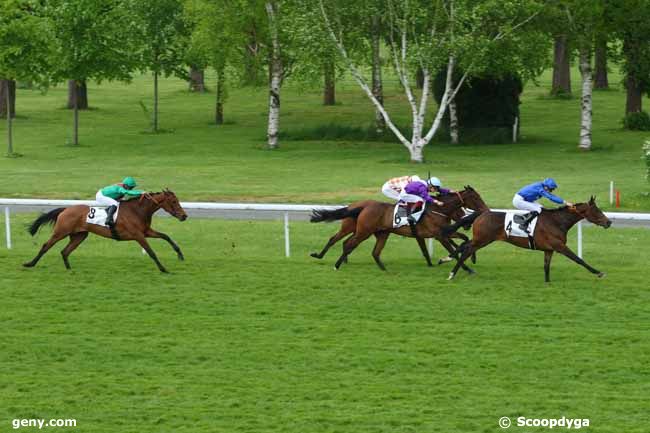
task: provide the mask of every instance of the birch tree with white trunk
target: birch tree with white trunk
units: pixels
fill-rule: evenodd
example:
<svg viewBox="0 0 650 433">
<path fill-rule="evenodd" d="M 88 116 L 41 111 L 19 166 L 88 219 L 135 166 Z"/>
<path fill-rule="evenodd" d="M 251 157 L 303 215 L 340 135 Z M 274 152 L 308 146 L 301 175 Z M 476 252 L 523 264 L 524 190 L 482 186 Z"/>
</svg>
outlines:
<svg viewBox="0 0 650 433">
<path fill-rule="evenodd" d="M 535 17 L 542 7 L 535 0 L 501 1 L 487 1 L 480 4 L 463 0 L 443 0 L 431 2 L 420 0 L 385 0 L 387 15 L 388 38 L 387 43 L 393 66 L 409 106 L 411 118 L 411 136 L 398 127 L 389 113 L 373 93 L 360 67 L 348 53 L 346 36 L 354 36 L 354 16 L 365 15 L 364 4 L 346 2 L 342 0 L 319 1 L 321 15 L 331 41 L 335 45 L 352 76 L 385 120 L 386 125 L 408 151 L 412 162 L 420 163 L 424 161 L 424 149 L 439 129 L 445 112 L 469 74 L 483 70 L 489 63 L 488 58 L 499 45 Z M 433 72 L 446 67 L 446 84 L 442 99 L 432 120 L 428 114 L 430 99 L 430 84 Z M 423 88 L 418 96 L 410 79 L 417 67 L 421 67 L 423 78 Z M 455 68 L 460 64 L 462 72 L 458 81 L 451 84 Z M 346 27 L 346 18 L 350 24 Z"/>
<path fill-rule="evenodd" d="M 577 45 L 581 78 L 581 108 L 579 142 L 578 147 L 582 150 L 588 150 L 592 149 L 593 103 L 593 73 L 592 60 L 596 33 L 603 21 L 603 3 L 599 0 L 569 0 L 563 6 L 567 19 L 568 27 L 572 33 Z"/>
<path fill-rule="evenodd" d="M 278 28 L 279 24 L 280 3 L 276 1 L 266 1 L 265 8 L 267 13 L 269 29 L 270 49 L 270 54 L 269 73 L 270 77 L 269 84 L 269 105 L 267 135 L 267 144 L 269 149 L 276 149 L 278 146 L 278 142 L 280 115 L 280 92 L 283 79 L 283 67 L 281 53 L 281 47 Z"/>
</svg>

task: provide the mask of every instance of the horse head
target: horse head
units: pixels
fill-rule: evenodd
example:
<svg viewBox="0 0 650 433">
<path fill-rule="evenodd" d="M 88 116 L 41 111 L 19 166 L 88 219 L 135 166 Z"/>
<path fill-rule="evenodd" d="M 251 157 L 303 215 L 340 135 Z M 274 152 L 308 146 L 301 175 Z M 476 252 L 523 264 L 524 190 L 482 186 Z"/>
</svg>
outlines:
<svg viewBox="0 0 650 433">
<path fill-rule="evenodd" d="M 150 200 L 158 206 L 174 217 L 181 221 L 185 221 L 188 216 L 182 207 L 175 193 L 166 188 L 162 192 L 152 193 L 145 193 L 141 198 L 146 198 Z"/>
<path fill-rule="evenodd" d="M 474 188 L 469 185 L 466 185 L 463 190 L 459 193 L 464 203 L 463 206 L 471 209 L 477 212 L 481 213 L 489 210 L 489 208 L 480 195 Z"/>
<path fill-rule="evenodd" d="M 596 200 L 594 196 L 591 196 L 589 201 L 586 203 L 579 203 L 570 208 L 569 209 L 588 221 L 594 224 L 605 228 L 609 228 L 611 226 L 612 222 L 601 210 L 596 204 Z"/>
</svg>

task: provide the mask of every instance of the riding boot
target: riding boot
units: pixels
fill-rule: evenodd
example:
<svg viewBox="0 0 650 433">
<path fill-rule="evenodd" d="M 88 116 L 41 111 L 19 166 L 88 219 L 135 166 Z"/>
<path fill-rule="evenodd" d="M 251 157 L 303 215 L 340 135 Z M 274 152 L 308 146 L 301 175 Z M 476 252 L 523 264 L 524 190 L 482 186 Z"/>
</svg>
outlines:
<svg viewBox="0 0 650 433">
<path fill-rule="evenodd" d="M 407 203 L 406 210 L 407 216 L 407 220 L 411 230 L 413 236 L 417 238 L 416 223 L 416 221 L 412 214 L 413 208 L 413 204 L 409 203 Z"/>
<path fill-rule="evenodd" d="M 525 216 L 525 218 L 519 227 L 525 232 L 527 232 L 528 227 L 531 222 L 535 218 L 539 215 L 539 212 L 535 211 L 531 211 L 530 213 Z"/>
<path fill-rule="evenodd" d="M 116 205 L 111 205 L 113 206 L 110 206 L 106 209 L 107 215 L 106 223 L 110 230 L 112 238 L 115 240 L 120 240 L 120 238 L 119 234 L 118 234 L 115 226 L 114 215 L 117 209 Z"/>
<path fill-rule="evenodd" d="M 106 225 L 111 228 L 114 228 L 115 225 L 114 216 L 118 206 L 112 205 L 106 208 L 106 210 L 107 217 L 106 218 Z"/>
</svg>

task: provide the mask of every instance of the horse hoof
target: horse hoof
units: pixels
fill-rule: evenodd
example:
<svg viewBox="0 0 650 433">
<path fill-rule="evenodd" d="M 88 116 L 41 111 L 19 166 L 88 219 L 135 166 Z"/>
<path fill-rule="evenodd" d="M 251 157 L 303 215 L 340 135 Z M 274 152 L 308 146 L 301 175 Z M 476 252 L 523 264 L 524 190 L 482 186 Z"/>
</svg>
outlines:
<svg viewBox="0 0 650 433">
<path fill-rule="evenodd" d="M 311 253 L 310 256 L 317 259 L 321 259 L 323 257 L 321 256 L 317 253 Z"/>
<path fill-rule="evenodd" d="M 472 275 L 476 274 L 476 271 L 470 268 L 471 269 L 467 269 L 467 273 L 470 275 Z"/>
<path fill-rule="evenodd" d="M 607 274 L 603 272 L 601 272 L 597 274 L 598 278 L 604 278 Z"/>
<path fill-rule="evenodd" d="M 448 281 L 453 279 L 455 276 L 456 275 L 452 272 L 451 271 L 447 279 Z"/>
<path fill-rule="evenodd" d="M 178 255 L 178 259 L 181 261 L 184 261 L 185 259 L 183 255 Z"/>
<path fill-rule="evenodd" d="M 21 266 L 28 268 L 34 267 L 34 264 L 29 262 L 25 263 Z"/>
</svg>

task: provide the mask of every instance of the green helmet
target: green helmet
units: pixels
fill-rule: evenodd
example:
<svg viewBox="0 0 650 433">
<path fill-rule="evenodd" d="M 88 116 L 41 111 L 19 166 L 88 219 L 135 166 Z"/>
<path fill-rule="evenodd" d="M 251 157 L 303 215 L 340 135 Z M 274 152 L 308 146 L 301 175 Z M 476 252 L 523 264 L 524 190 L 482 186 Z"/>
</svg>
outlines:
<svg viewBox="0 0 650 433">
<path fill-rule="evenodd" d="M 129 176 L 125 178 L 122 183 L 127 187 L 131 188 L 135 188 L 137 185 L 135 179 L 132 177 Z"/>
</svg>

